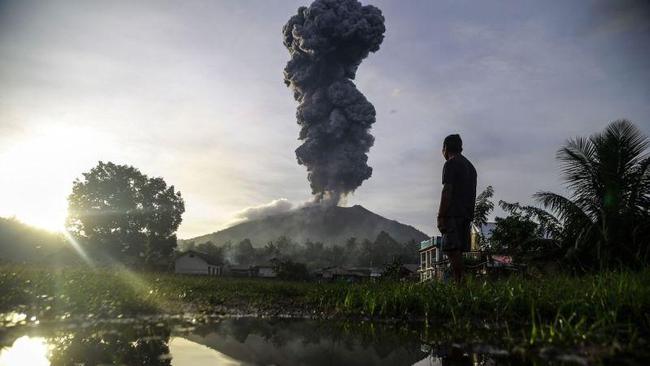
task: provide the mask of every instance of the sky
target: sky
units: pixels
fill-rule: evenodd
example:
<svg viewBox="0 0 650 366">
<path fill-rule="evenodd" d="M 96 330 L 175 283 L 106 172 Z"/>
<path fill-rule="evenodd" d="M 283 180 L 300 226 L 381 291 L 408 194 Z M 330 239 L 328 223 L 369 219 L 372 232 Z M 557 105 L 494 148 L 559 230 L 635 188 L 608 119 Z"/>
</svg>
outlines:
<svg viewBox="0 0 650 366">
<path fill-rule="evenodd" d="M 187 238 L 220 230 L 271 202 L 274 208 L 299 205 L 312 197 L 304 167 L 297 164 L 294 151 L 300 144 L 295 116 L 296 103 L 283 82 L 283 69 L 290 56 L 282 44 L 281 27 L 304 1 L 62 1 L 0 0 L 0 216 L 14 216 L 24 222 L 53 230 L 62 230 L 73 181 L 102 160 L 135 166 L 148 176 L 160 176 L 182 193 L 187 207 L 177 235 Z M 554 152 L 569 138 L 597 133 L 613 120 L 627 118 L 650 136 L 650 6 L 646 0 L 599 1 L 378 1 L 366 2 L 383 10 L 387 29 L 382 47 L 360 65 L 355 82 L 378 112 L 372 132 L 376 140 L 368 155 L 373 174 L 347 201 L 347 205 L 361 204 L 372 211 L 432 234 L 441 189 L 442 141 L 449 133 L 459 133 L 464 141 L 464 154 L 477 166 L 479 191 L 492 184 L 496 199 L 532 204 L 531 195 L 543 189 L 564 193 Z"/>
</svg>

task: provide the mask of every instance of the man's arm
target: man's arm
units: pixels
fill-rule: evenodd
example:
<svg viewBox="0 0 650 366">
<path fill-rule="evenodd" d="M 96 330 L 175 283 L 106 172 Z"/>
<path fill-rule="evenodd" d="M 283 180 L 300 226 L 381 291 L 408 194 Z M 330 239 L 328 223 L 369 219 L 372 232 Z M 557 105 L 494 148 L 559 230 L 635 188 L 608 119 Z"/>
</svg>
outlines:
<svg viewBox="0 0 650 366">
<path fill-rule="evenodd" d="M 441 233 L 445 233 L 448 229 L 447 220 L 446 220 L 450 213 L 450 209 L 452 202 L 453 183 L 455 182 L 456 173 L 456 166 L 453 160 L 447 160 L 443 166 L 442 179 L 443 188 L 441 194 L 440 206 L 438 213 L 438 227 Z"/>
<path fill-rule="evenodd" d="M 437 218 L 437 225 L 442 234 L 446 231 L 447 227 L 446 219 L 448 215 L 452 194 L 453 189 L 453 185 L 450 183 L 444 183 L 441 195 L 440 205 Z"/>
</svg>

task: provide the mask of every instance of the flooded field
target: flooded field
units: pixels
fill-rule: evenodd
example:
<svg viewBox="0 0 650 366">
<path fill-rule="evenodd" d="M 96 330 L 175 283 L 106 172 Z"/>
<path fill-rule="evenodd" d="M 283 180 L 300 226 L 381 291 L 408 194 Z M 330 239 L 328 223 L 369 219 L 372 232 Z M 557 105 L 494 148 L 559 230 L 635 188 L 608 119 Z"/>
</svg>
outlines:
<svg viewBox="0 0 650 366">
<path fill-rule="evenodd" d="M 17 365 L 87 365 L 110 364 L 137 365 L 529 365 L 564 364 L 587 365 L 587 359 L 570 354 L 540 355 L 521 357 L 499 348 L 485 345 L 445 344 L 426 339 L 427 330 L 415 325 L 369 323 L 365 322 L 350 323 L 305 319 L 241 317 L 235 318 L 194 318 L 190 316 L 160 317 L 144 317 L 137 319 L 96 320 L 91 317 L 44 324 L 35 319 L 25 319 L 16 313 L 16 324 L 1 329 L 0 366 Z"/>
</svg>

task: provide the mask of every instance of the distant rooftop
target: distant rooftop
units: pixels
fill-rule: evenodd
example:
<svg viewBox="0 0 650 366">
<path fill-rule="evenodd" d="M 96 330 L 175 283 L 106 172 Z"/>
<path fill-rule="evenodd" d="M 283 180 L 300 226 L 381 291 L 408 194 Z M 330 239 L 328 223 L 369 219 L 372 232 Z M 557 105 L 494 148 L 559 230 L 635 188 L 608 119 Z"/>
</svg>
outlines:
<svg viewBox="0 0 650 366">
<path fill-rule="evenodd" d="M 181 256 L 188 255 L 188 253 L 191 257 L 192 255 L 198 257 L 202 259 L 207 263 L 211 265 L 220 265 L 223 263 L 220 263 L 217 259 L 206 253 L 201 252 L 194 250 L 189 250 L 184 252 L 183 252 L 178 255 L 177 258 L 180 258 Z"/>
<path fill-rule="evenodd" d="M 434 244 L 439 244 L 441 239 L 441 237 L 440 236 L 436 236 L 424 241 L 420 242 L 420 250 L 424 250 L 434 246 Z M 434 242 L 435 239 L 435 243 Z"/>
</svg>

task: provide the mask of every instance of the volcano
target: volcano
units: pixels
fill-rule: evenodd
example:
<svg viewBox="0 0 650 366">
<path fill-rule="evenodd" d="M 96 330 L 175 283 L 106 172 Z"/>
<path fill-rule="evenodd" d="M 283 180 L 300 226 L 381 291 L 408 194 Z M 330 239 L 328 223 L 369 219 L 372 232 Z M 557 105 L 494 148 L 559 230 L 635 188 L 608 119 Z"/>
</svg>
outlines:
<svg viewBox="0 0 650 366">
<path fill-rule="evenodd" d="M 259 247 L 284 235 L 296 242 L 303 243 L 309 240 L 330 245 L 336 244 L 343 245 L 349 238 L 353 237 L 360 241 L 367 239 L 373 242 L 379 233 L 383 231 L 387 233 L 397 241 L 403 243 L 413 240 L 420 242 L 429 238 L 426 234 L 411 226 L 403 224 L 397 221 L 388 219 L 372 212 L 359 205 L 348 207 L 312 205 L 284 213 L 266 217 L 256 220 L 244 222 L 217 232 L 185 240 L 186 242 L 193 241 L 198 244 L 210 241 L 215 244 L 220 245 L 229 241 L 235 244 L 247 238 L 251 240 L 254 246 Z"/>
</svg>

